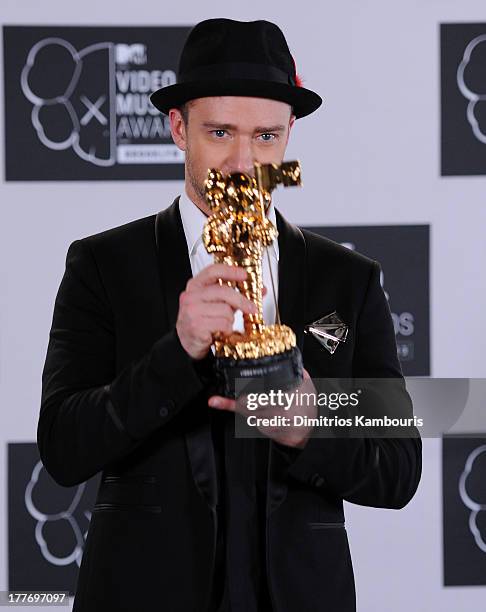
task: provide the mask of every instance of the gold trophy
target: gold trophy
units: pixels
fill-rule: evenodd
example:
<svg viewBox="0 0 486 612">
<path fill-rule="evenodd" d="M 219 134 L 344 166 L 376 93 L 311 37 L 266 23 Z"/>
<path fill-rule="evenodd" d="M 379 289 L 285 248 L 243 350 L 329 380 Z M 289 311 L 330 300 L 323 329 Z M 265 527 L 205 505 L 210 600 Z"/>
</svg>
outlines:
<svg viewBox="0 0 486 612">
<path fill-rule="evenodd" d="M 205 196 L 212 213 L 205 225 L 203 232 L 203 240 L 206 250 L 214 256 L 214 262 L 245 268 L 248 278 L 242 282 L 226 282 L 230 286 L 235 287 L 258 307 L 255 314 L 243 314 L 244 332 L 234 331 L 229 334 L 217 333 L 213 336 L 216 361 L 216 371 L 222 393 L 228 397 L 237 397 L 236 379 L 250 379 L 259 383 L 261 391 L 287 389 L 298 385 L 303 377 L 302 356 L 296 344 L 296 336 L 289 327 L 280 323 L 272 278 L 272 290 L 276 308 L 277 324 L 265 325 L 263 318 L 263 301 L 262 258 L 265 250 L 276 238 L 279 232 L 265 215 L 271 203 L 271 191 L 280 183 L 285 186 L 301 185 L 301 173 L 299 161 L 281 163 L 281 165 L 254 163 L 254 177 L 244 173 L 223 174 L 218 170 L 209 168 L 205 186 Z"/>
</svg>

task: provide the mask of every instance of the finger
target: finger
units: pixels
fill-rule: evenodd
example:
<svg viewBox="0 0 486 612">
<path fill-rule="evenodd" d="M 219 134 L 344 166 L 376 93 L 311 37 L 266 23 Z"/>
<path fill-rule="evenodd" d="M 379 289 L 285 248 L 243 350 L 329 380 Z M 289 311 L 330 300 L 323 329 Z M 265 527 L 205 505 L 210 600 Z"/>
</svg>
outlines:
<svg viewBox="0 0 486 612">
<path fill-rule="evenodd" d="M 216 317 L 227 318 L 231 323 L 234 319 L 234 311 L 232 307 L 228 304 L 223 302 L 211 302 L 201 301 L 197 306 L 197 311 L 201 316 L 206 317 Z"/>
<path fill-rule="evenodd" d="M 215 283 L 220 279 L 227 281 L 244 281 L 247 277 L 247 273 L 245 269 L 237 266 L 233 266 L 217 263 L 219 264 L 211 264 L 205 268 L 188 282 L 188 290 L 196 287 L 211 285 Z"/>
<path fill-rule="evenodd" d="M 230 306 L 224 303 L 217 303 L 201 302 L 200 297 L 194 298 L 195 294 L 189 294 L 185 293 L 185 298 L 181 300 L 181 308 L 179 312 L 179 319 L 186 330 L 191 330 L 192 335 L 200 335 L 201 331 L 211 334 L 219 325 L 222 332 L 228 325 L 231 330 L 234 323 L 234 311 Z"/>
<path fill-rule="evenodd" d="M 196 353 L 201 353 L 206 352 L 209 348 L 213 340 L 213 336 L 210 332 L 206 331 L 206 333 L 202 332 L 197 336 L 192 338 L 191 343 L 192 347 Z"/>
<path fill-rule="evenodd" d="M 208 405 L 213 408 L 235 412 L 236 408 L 236 401 L 233 399 L 220 396 L 211 396 L 208 401 Z"/>
<path fill-rule="evenodd" d="M 212 286 L 205 287 L 201 294 L 202 300 L 205 302 L 224 302 L 231 306 L 235 310 L 241 310 L 249 314 L 255 314 L 257 310 L 256 305 L 240 293 L 231 287 L 214 285 Z"/>
<path fill-rule="evenodd" d="M 207 317 L 211 318 L 216 316 L 220 318 L 226 318 L 232 325 L 234 321 L 234 314 L 236 309 L 223 301 L 202 301 L 202 291 L 190 293 L 188 292 L 183 292 L 180 297 L 180 312 L 182 312 L 185 322 L 190 321 L 193 325 L 200 326 L 203 318 Z M 231 296 L 232 290 L 228 288 Z"/>
<path fill-rule="evenodd" d="M 228 320 L 227 318 L 219 317 L 205 317 L 202 321 L 201 325 L 204 332 L 210 332 L 212 335 L 218 332 L 222 332 L 227 334 L 231 334 L 233 330 L 234 319 Z"/>
</svg>

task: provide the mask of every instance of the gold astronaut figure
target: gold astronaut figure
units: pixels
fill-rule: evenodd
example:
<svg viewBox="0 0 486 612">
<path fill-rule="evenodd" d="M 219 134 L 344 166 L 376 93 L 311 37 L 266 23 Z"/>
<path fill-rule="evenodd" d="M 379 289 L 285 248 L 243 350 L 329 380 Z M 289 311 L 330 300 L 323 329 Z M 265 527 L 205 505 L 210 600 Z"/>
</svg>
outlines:
<svg viewBox="0 0 486 612">
<path fill-rule="evenodd" d="M 215 262 L 245 268 L 248 274 L 246 280 L 241 282 L 228 282 L 228 285 L 236 287 L 243 295 L 256 304 L 258 311 L 254 314 L 243 314 L 244 332 L 234 331 L 230 334 L 218 333 L 214 335 L 215 357 L 229 357 L 235 359 L 255 359 L 284 352 L 296 346 L 295 333 L 286 325 L 277 324 L 265 326 L 263 316 L 263 289 L 262 260 L 265 248 L 277 238 L 278 232 L 266 215 L 271 199 L 270 192 L 279 182 L 285 185 L 300 184 L 300 167 L 298 162 L 287 162 L 279 166 L 272 164 L 265 165 L 255 164 L 255 179 L 246 173 L 235 173 L 224 176 L 219 170 L 210 169 L 205 184 L 206 200 L 212 212 L 203 230 L 203 240 L 206 250 L 213 255 Z"/>
</svg>

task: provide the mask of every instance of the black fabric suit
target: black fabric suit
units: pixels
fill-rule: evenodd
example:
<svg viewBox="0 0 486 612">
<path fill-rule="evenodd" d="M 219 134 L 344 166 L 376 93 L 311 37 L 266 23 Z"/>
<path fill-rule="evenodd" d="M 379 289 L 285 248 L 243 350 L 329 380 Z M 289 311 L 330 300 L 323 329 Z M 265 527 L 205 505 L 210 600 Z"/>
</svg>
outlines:
<svg viewBox="0 0 486 612">
<path fill-rule="evenodd" d="M 175 330 L 179 295 L 192 275 L 177 200 L 157 216 L 153 215 L 72 243 L 68 250 L 65 273 L 57 295 L 44 372 L 37 444 L 47 472 L 61 485 L 73 486 L 102 471 L 102 479 L 90 525 L 78 580 L 74 612 L 205 611 L 210 592 L 216 540 L 217 475 L 207 404 L 208 359 L 196 363 L 184 352 Z M 275 612 L 350 612 L 356 608 L 353 573 L 344 521 L 343 500 L 376 507 L 402 508 L 413 496 L 421 476 L 421 439 L 310 439 L 303 450 L 295 454 L 268 440 L 267 520 L 266 531 L 269 587 Z M 379 282 L 379 264 L 309 232 L 301 232 L 277 213 L 279 240 L 279 305 L 282 321 L 295 330 L 306 368 L 313 377 L 400 377 L 393 327 L 387 302 Z M 349 327 L 348 341 L 331 356 L 315 339 L 303 334 L 304 325 L 336 309 Z"/>
</svg>

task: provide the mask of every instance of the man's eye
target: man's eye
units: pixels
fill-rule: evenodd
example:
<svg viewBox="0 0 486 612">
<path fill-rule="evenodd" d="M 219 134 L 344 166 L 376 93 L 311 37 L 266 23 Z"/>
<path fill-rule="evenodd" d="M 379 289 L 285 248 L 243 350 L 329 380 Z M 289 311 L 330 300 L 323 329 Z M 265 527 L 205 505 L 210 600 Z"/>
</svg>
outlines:
<svg viewBox="0 0 486 612">
<path fill-rule="evenodd" d="M 269 142 L 275 139 L 276 137 L 276 135 L 271 133 L 263 133 L 265 134 L 261 134 L 260 136 L 264 142 Z"/>
<path fill-rule="evenodd" d="M 226 130 L 220 129 L 216 130 L 212 130 L 212 132 L 211 133 L 215 135 L 217 138 L 221 138 L 226 134 Z"/>
</svg>

